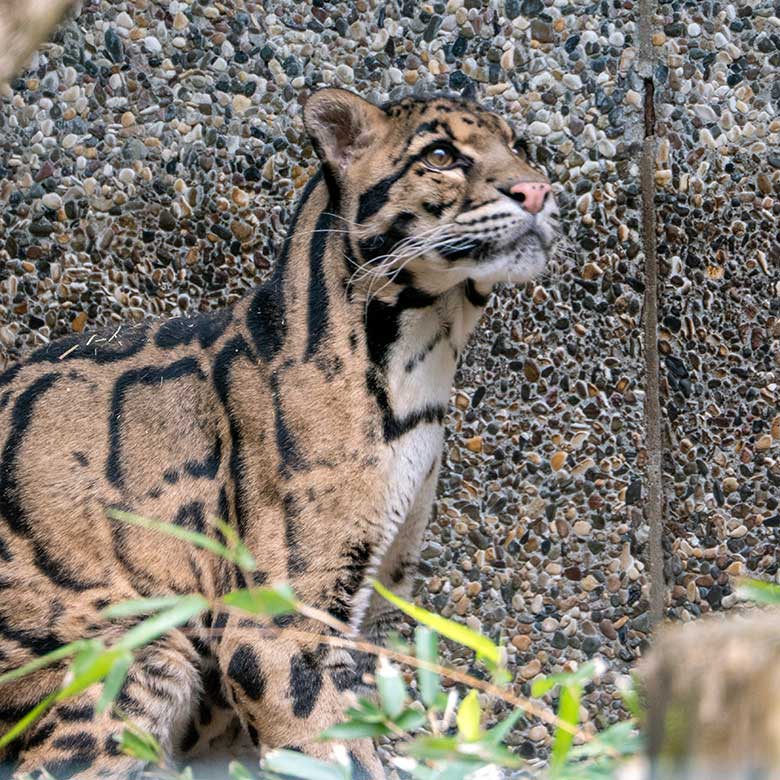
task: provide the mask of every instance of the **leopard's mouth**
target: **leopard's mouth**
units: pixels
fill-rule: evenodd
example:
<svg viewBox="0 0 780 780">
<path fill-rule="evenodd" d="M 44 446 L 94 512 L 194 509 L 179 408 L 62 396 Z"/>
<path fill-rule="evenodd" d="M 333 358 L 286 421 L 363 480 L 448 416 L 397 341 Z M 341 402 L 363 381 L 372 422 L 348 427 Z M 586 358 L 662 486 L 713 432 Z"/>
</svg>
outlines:
<svg viewBox="0 0 780 780">
<path fill-rule="evenodd" d="M 504 281 L 516 284 L 522 284 L 543 274 L 551 257 L 552 250 L 554 243 L 554 236 L 550 236 L 537 229 L 526 229 L 507 246 L 497 252 L 491 266 L 496 281 Z"/>
</svg>

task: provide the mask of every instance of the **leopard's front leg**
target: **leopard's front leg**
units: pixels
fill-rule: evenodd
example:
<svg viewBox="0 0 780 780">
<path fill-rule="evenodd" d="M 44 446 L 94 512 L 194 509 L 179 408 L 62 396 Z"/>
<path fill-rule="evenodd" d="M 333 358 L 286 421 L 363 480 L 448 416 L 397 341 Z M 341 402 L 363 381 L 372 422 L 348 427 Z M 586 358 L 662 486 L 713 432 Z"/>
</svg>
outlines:
<svg viewBox="0 0 780 780">
<path fill-rule="evenodd" d="M 301 641 L 281 631 L 276 637 L 258 636 L 262 629 L 247 627 L 247 621 L 232 616 L 226 626 L 218 651 L 219 664 L 236 711 L 254 744 L 264 750 L 279 748 L 298 750 L 318 759 L 329 761 L 334 759 L 333 742 L 319 742 L 319 736 L 329 727 L 344 720 L 344 711 L 355 703 L 355 695 L 345 683 L 349 678 L 339 661 L 346 655 L 323 644 Z M 350 741 L 346 746 L 353 761 L 353 780 L 385 780 L 385 775 L 371 739 Z M 295 623 L 295 629 L 322 633 L 322 626 L 302 622 Z"/>
</svg>

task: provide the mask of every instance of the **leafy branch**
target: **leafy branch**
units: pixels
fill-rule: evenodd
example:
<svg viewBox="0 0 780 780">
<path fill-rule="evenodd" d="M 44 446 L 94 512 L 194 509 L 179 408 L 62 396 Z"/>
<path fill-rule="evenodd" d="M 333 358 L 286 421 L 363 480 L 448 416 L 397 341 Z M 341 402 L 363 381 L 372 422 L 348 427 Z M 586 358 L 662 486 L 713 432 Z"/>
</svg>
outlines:
<svg viewBox="0 0 780 780">
<path fill-rule="evenodd" d="M 538 718 L 554 727 L 550 772 L 553 780 L 606 780 L 623 759 L 640 749 L 633 721 L 615 724 L 594 737 L 579 729 L 579 708 L 584 687 L 600 672 L 596 663 L 586 664 L 573 672 L 536 679 L 531 690 L 535 699 L 559 690 L 557 713 L 550 712 L 543 704 L 515 695 L 506 685 L 512 679 L 504 665 L 505 651 L 488 638 L 466 627 L 401 599 L 380 583 L 372 583 L 380 595 L 418 623 L 413 648 L 382 647 L 366 640 L 328 613 L 301 603 L 287 584 L 235 590 L 213 601 L 199 594 L 171 595 L 125 601 L 108 607 L 101 614 L 106 619 L 140 619 L 109 647 L 98 639 L 80 639 L 1 676 L 0 685 L 18 680 L 51 665 L 68 663 L 62 684 L 0 738 L 0 749 L 14 740 L 56 703 L 103 683 L 96 710 L 101 713 L 115 704 L 137 651 L 175 629 L 200 635 L 207 630 L 213 635 L 226 629 L 192 629 L 186 625 L 204 611 L 214 609 L 269 618 L 297 614 L 329 628 L 330 632 L 266 625 L 231 629 L 272 637 L 284 636 L 372 655 L 379 660 L 374 678 L 377 699 L 362 698 L 344 713 L 345 720 L 330 727 L 320 739 L 343 740 L 383 736 L 402 738 L 396 763 L 415 780 L 462 780 L 487 767 L 518 767 L 523 763 L 503 742 L 524 715 Z M 213 523 L 223 541 L 181 527 L 113 510 L 109 515 L 115 520 L 166 534 L 220 556 L 247 571 L 255 570 L 255 561 L 234 530 L 219 520 Z M 262 766 L 267 773 L 305 780 L 351 780 L 352 767 L 346 752 L 330 764 L 290 751 L 276 750 L 267 754 Z M 165 766 L 159 744 L 128 719 L 119 740 L 120 749 L 177 780 L 188 780 L 187 772 L 177 774 Z M 439 663 L 439 635 L 470 649 L 492 677 L 486 680 Z M 485 715 L 479 693 L 504 701 L 513 709 L 506 718 L 491 729 L 484 728 Z M 416 698 L 406 683 L 398 665 L 416 669 Z M 231 780 L 249 780 L 253 774 L 235 761 L 230 767 Z M 468 691 L 461 699 L 457 690 L 443 691 L 442 678 L 463 685 Z"/>
</svg>

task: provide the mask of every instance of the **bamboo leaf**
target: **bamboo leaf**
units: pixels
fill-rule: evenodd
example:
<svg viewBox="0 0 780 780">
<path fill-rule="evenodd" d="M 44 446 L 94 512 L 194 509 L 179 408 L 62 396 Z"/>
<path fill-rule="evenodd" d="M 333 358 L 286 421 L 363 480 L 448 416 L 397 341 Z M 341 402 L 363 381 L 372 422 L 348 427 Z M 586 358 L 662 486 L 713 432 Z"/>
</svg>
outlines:
<svg viewBox="0 0 780 780">
<path fill-rule="evenodd" d="M 214 517 L 210 520 L 220 531 L 227 542 L 227 545 L 233 556 L 233 559 L 240 568 L 247 571 L 255 571 L 256 565 L 253 556 L 241 539 L 236 530 L 222 519 Z"/>
<path fill-rule="evenodd" d="M 109 673 L 115 662 L 124 652 L 119 649 L 113 648 L 108 650 L 104 650 L 98 654 L 90 657 L 89 662 L 83 661 L 77 673 L 75 661 L 71 670 L 74 676 L 56 695 L 58 701 L 74 696 L 82 692 L 92 685 L 104 679 Z"/>
<path fill-rule="evenodd" d="M 146 518 L 130 513 L 114 509 L 108 509 L 107 516 L 111 519 L 138 526 L 146 529 L 160 532 L 189 543 L 195 546 L 209 551 L 221 557 L 238 564 L 241 560 L 242 568 L 252 572 L 256 567 L 254 560 L 246 561 L 243 552 L 237 556 L 235 551 L 204 534 L 190 530 L 174 524 Z"/>
<path fill-rule="evenodd" d="M 191 594 L 180 599 L 176 605 L 145 620 L 128 631 L 117 644 L 116 648 L 123 650 L 132 650 L 147 644 L 173 629 L 187 622 L 201 612 L 208 608 L 209 603 L 205 597 L 195 594 Z"/>
<path fill-rule="evenodd" d="M 267 770 L 282 775 L 303 780 L 351 780 L 351 771 L 347 768 L 323 762 L 301 753 L 295 751 L 279 750 L 273 750 L 267 754 L 263 762 L 263 767 Z"/>
<path fill-rule="evenodd" d="M 578 685 L 569 685 L 562 687 L 557 715 L 560 720 L 573 727 L 577 725 L 579 718 L 579 706 L 582 688 Z M 574 737 L 573 733 L 560 727 L 560 724 L 556 729 L 552 748 L 550 765 L 554 775 L 566 762 Z"/>
<path fill-rule="evenodd" d="M 523 716 L 522 710 L 515 710 L 506 718 L 501 722 L 486 732 L 484 739 L 486 742 L 497 745 L 503 743 L 506 738 L 517 723 Z"/>
<path fill-rule="evenodd" d="M 128 600 L 112 605 L 104 609 L 100 614 L 107 619 L 115 619 L 153 613 L 176 605 L 182 599 L 186 597 L 182 595 L 174 595 L 158 597 Z"/>
<path fill-rule="evenodd" d="M 0 675 L 0 685 L 22 678 L 40 669 L 51 665 L 61 660 L 69 657 L 83 651 L 88 644 L 88 640 L 78 640 L 62 646 L 18 668 Z"/>
<path fill-rule="evenodd" d="M 390 734 L 390 729 L 382 723 L 354 720 L 336 724 L 330 727 L 322 733 L 320 738 L 324 740 L 353 739 L 383 736 Z"/>
<path fill-rule="evenodd" d="M 376 674 L 376 683 L 380 701 L 384 712 L 392 721 L 403 712 L 406 699 L 406 687 L 398 668 L 388 662 L 385 657 L 381 657 Z"/>
<path fill-rule="evenodd" d="M 357 707 L 348 708 L 344 714 L 349 718 L 355 720 L 359 720 L 363 722 L 376 723 L 384 722 L 386 716 L 378 706 L 369 700 L 363 698 L 359 700 Z"/>
<path fill-rule="evenodd" d="M 557 685 L 565 686 L 570 685 L 582 685 L 590 681 L 599 671 L 599 664 L 595 661 L 589 661 L 572 672 L 565 672 L 554 674 L 535 680 L 532 686 L 532 696 L 537 697 L 542 696 Z"/>
<path fill-rule="evenodd" d="M 128 722 L 118 741 L 120 751 L 126 755 L 136 758 L 147 763 L 160 764 L 163 758 L 162 748 L 153 736 L 136 725 Z"/>
<path fill-rule="evenodd" d="M 233 760 L 228 764 L 228 771 L 230 780 L 255 780 L 254 776 L 241 762 Z"/>
<path fill-rule="evenodd" d="M 752 601 L 761 604 L 775 605 L 780 603 L 780 585 L 755 579 L 743 579 L 738 581 L 736 592 L 743 599 Z"/>
<path fill-rule="evenodd" d="M 373 586 L 380 595 L 410 617 L 446 637 L 475 651 L 479 660 L 486 659 L 495 664 L 500 664 L 500 648 L 488 638 L 460 624 L 414 605 L 397 596 L 377 581 L 373 581 Z"/>
<path fill-rule="evenodd" d="M 463 700 L 459 706 L 456 718 L 459 733 L 462 738 L 468 742 L 474 742 L 480 739 L 481 733 L 480 723 L 481 721 L 481 708 L 479 702 L 478 695 L 476 690 L 471 690 Z"/>
<path fill-rule="evenodd" d="M 403 749 L 404 753 L 424 761 L 452 760 L 458 758 L 458 741 L 456 737 L 429 736 L 423 736 L 403 745 Z M 473 760 L 475 761 L 480 760 L 475 756 Z"/>
<path fill-rule="evenodd" d="M 415 630 L 415 655 L 420 660 L 435 664 L 438 660 L 438 635 L 433 631 L 425 626 L 418 626 Z M 440 688 L 440 677 L 438 673 L 422 668 L 417 669 L 418 688 L 421 700 L 428 707 L 433 706 Z"/>
<path fill-rule="evenodd" d="M 618 677 L 616 681 L 618 690 L 625 706 L 631 716 L 637 721 L 641 721 L 643 717 L 643 709 L 639 692 L 639 685 L 633 674 Z"/>
<path fill-rule="evenodd" d="M 487 744 L 483 741 L 464 743 L 453 737 L 422 736 L 402 745 L 403 752 L 422 761 L 437 761 L 459 763 L 471 763 L 473 772 L 487 764 L 494 764 L 510 768 L 515 768 L 522 765 L 522 761 L 505 747 Z"/>
<path fill-rule="evenodd" d="M 20 720 L 7 732 L 0 737 L 0 750 L 18 737 L 48 709 L 57 700 L 57 693 L 55 692 L 47 697 L 29 712 Z"/>
<path fill-rule="evenodd" d="M 555 687 L 558 683 L 550 676 L 544 677 L 534 680 L 531 687 L 531 695 L 536 698 L 539 698 L 543 696 Z"/>
<path fill-rule="evenodd" d="M 121 689 L 133 660 L 133 656 L 131 652 L 125 650 L 116 660 L 105 678 L 101 695 L 95 706 L 95 712 L 99 714 L 104 712 L 107 708 L 113 704 Z"/>
<path fill-rule="evenodd" d="M 412 708 L 408 708 L 395 719 L 395 725 L 403 731 L 408 732 L 415 730 L 425 724 L 427 720 L 425 713 Z"/>
<path fill-rule="evenodd" d="M 569 753 L 569 759 L 597 758 L 634 755 L 642 749 L 642 740 L 635 723 L 629 720 L 616 723 L 600 732 L 592 739 L 581 745 L 572 748 Z"/>
<path fill-rule="evenodd" d="M 461 761 L 458 762 L 448 762 L 434 775 L 434 780 L 498 780 L 503 775 L 499 774 L 499 770 L 489 770 L 488 772 L 486 767 L 475 768 L 474 764 Z"/>
<path fill-rule="evenodd" d="M 297 602 L 294 593 L 288 584 L 281 584 L 274 587 L 262 588 L 252 588 L 235 590 L 229 593 L 222 600 L 228 606 L 235 607 L 254 614 L 263 614 L 271 616 L 283 615 L 293 613 L 297 610 Z"/>
</svg>

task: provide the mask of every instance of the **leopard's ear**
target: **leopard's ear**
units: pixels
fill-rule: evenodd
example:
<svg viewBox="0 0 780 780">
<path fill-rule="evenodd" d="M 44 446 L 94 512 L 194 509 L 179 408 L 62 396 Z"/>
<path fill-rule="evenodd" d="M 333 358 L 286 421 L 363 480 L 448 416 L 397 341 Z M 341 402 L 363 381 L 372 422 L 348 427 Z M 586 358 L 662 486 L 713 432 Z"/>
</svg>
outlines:
<svg viewBox="0 0 780 780">
<path fill-rule="evenodd" d="M 322 162 L 329 165 L 336 171 L 343 171 L 361 151 L 366 149 L 383 129 L 387 119 L 385 113 L 378 107 L 349 91 L 333 88 L 326 88 L 313 93 L 308 99 L 304 107 L 303 119 L 305 127 Z"/>
</svg>

